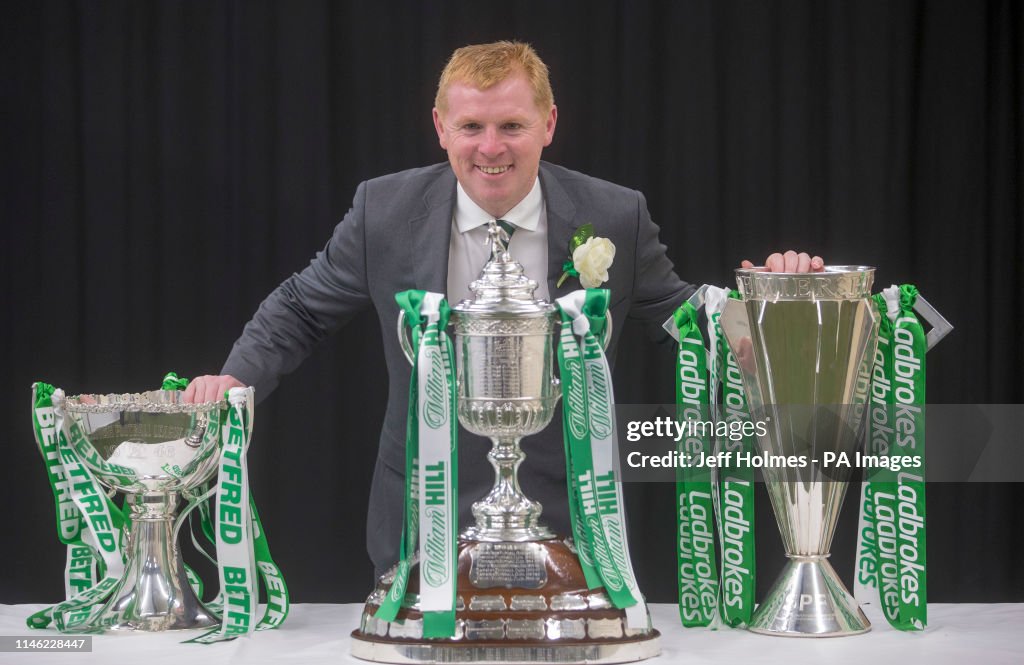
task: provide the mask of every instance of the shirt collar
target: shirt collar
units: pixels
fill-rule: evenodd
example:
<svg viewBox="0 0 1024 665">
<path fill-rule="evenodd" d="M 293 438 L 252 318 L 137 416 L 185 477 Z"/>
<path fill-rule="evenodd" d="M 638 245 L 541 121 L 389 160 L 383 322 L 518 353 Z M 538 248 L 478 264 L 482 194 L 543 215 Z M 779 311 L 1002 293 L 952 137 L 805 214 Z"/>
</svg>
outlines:
<svg viewBox="0 0 1024 665">
<path fill-rule="evenodd" d="M 540 183 L 538 177 L 529 193 L 515 206 L 500 218 L 521 229 L 531 231 L 536 231 L 538 225 L 543 199 Z M 457 197 L 455 218 L 459 233 L 464 233 L 480 226 L 485 225 L 491 220 L 495 218 L 478 206 L 465 191 L 460 183 L 457 183 Z"/>
</svg>

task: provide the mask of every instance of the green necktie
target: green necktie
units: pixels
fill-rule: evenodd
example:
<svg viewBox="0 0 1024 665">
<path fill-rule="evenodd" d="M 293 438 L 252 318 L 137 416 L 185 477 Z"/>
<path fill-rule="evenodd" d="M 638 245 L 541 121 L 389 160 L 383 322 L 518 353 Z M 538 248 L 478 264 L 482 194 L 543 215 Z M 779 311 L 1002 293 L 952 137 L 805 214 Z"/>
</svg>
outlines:
<svg viewBox="0 0 1024 665">
<path fill-rule="evenodd" d="M 517 227 L 514 225 L 504 220 L 499 219 L 495 221 L 507 234 L 510 240 Z"/>
</svg>

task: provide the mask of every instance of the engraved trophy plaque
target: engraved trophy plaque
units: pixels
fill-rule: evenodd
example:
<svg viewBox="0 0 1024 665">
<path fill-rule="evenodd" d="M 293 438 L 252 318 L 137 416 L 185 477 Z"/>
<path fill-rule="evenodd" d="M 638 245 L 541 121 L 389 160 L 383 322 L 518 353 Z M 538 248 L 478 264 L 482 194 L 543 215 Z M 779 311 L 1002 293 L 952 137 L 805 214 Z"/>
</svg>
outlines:
<svg viewBox="0 0 1024 665">
<path fill-rule="evenodd" d="M 221 620 L 203 605 L 190 586 L 175 535 L 175 517 L 183 494 L 200 488 L 216 471 L 222 401 L 198 404 L 183 403 L 181 391 L 161 390 L 137 394 L 83 395 L 65 398 L 64 408 L 74 427 L 71 445 L 98 480 L 107 487 L 126 494 L 131 513 L 131 526 L 126 548 L 128 552 L 125 571 L 102 610 L 91 622 L 91 628 L 118 631 L 159 631 L 209 628 L 219 624 Z"/>
<path fill-rule="evenodd" d="M 871 360 L 877 340 L 878 316 L 869 296 L 875 269 L 861 266 L 830 266 L 823 273 L 801 274 L 767 272 L 757 268 L 736 270 L 742 301 L 730 299 L 721 317 L 722 328 L 740 367 L 752 418 L 765 421 L 767 433 L 757 439 L 758 453 L 776 456 L 805 456 L 811 462 L 804 468 L 765 465 L 763 473 L 789 562 L 751 618 L 750 631 L 781 636 L 826 637 L 858 634 L 871 630 L 869 622 L 828 561 L 830 548 L 850 472 L 820 464 L 828 453 L 855 455 L 865 423 L 866 366 Z"/>
<path fill-rule="evenodd" d="M 374 616 L 394 578 L 394 569 L 383 575 L 365 604 L 360 627 L 353 632 L 352 655 L 368 660 L 399 663 L 424 662 L 497 663 L 501 662 L 615 663 L 640 660 L 659 654 L 658 632 L 647 625 L 627 626 L 624 611 L 614 607 L 603 589 L 588 589 L 572 540 L 556 535 L 540 521 L 542 506 L 521 493 L 516 472 L 525 455 L 520 448 L 520 438 L 542 431 L 551 421 L 561 391 L 554 375 L 554 344 L 559 322 L 556 306 L 533 297 L 537 284 L 525 276 L 522 266 L 507 253 L 507 234 L 492 222 L 490 228 L 491 258 L 470 287 L 473 296 L 451 309 L 455 336 L 459 422 L 469 431 L 493 440 L 488 458 L 495 471 L 495 483 L 488 494 L 472 506 L 475 523 L 459 534 L 455 636 L 444 639 L 425 639 L 418 601 L 418 574 L 411 574 L 404 603 L 395 622 L 383 622 Z M 406 354 L 412 362 L 412 350 L 399 317 L 399 335 Z"/>
</svg>

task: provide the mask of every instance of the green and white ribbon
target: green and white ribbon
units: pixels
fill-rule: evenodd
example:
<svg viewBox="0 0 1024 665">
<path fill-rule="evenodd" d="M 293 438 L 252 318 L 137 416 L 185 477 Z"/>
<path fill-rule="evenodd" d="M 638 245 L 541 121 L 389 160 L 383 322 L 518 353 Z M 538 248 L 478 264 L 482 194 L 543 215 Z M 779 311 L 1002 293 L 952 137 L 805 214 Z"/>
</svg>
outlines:
<svg viewBox="0 0 1024 665">
<path fill-rule="evenodd" d="M 97 480 L 81 460 L 74 444 L 83 438 L 80 427 L 66 416 L 63 391 L 44 383 L 34 383 L 33 388 L 33 417 L 36 440 L 45 461 L 57 508 L 58 536 L 69 548 L 69 559 L 83 560 L 76 568 L 84 568 L 85 551 L 93 558 L 101 562 L 101 579 L 95 581 L 88 572 L 81 578 L 69 578 L 66 567 L 66 589 L 77 589 L 66 601 L 36 612 L 26 620 L 29 628 L 44 628 L 52 624 L 61 632 L 80 632 L 96 630 L 90 623 L 101 608 L 100 602 L 108 596 L 124 573 L 124 519 L 122 511 L 107 497 Z"/>
<path fill-rule="evenodd" d="M 921 630 L 927 626 L 927 563 L 925 517 L 925 355 L 927 348 L 923 327 L 913 310 L 919 292 L 912 284 L 884 289 L 877 301 L 882 314 L 873 374 L 869 429 L 869 453 L 907 456 L 920 459 L 920 467 L 905 465 L 899 473 L 880 467 L 871 478 L 863 482 L 855 590 L 863 594 L 862 601 L 877 598 L 889 623 L 899 630 Z"/>
<path fill-rule="evenodd" d="M 587 385 L 580 346 L 574 334 L 572 321 L 563 312 L 559 332 L 559 339 L 556 350 L 563 401 L 563 440 L 566 465 L 567 487 L 570 521 L 578 557 L 589 589 L 597 589 L 603 585 L 601 574 L 598 570 L 594 558 L 593 525 L 583 518 L 587 512 L 579 482 L 580 478 L 590 478 L 591 469 L 582 467 L 584 452 L 590 448 L 590 427 L 587 400 Z M 601 549 L 603 561 L 611 560 L 605 549 Z M 574 457 L 573 451 L 578 451 Z"/>
<path fill-rule="evenodd" d="M 58 439 L 51 398 L 54 388 L 46 384 L 38 383 L 33 386 L 33 429 L 36 442 L 43 456 L 54 497 L 58 539 L 67 546 L 65 573 L 65 599 L 70 599 L 77 593 L 90 588 L 97 583 L 97 561 L 90 546 L 82 542 L 83 535 L 88 533 L 88 527 L 77 506 L 71 497 L 69 484 L 66 478 L 57 443 Z"/>
<path fill-rule="evenodd" d="M 217 565 L 220 588 L 215 599 L 205 605 L 222 616 L 222 626 L 188 642 L 211 643 L 278 627 L 284 623 L 290 610 L 290 597 L 284 577 L 273 559 L 248 481 L 246 452 L 251 441 L 254 421 L 254 390 L 250 388 L 231 388 L 226 394 L 229 409 L 221 434 L 217 483 L 211 492 L 202 493 L 177 517 L 180 522 L 194 508 L 200 508 L 201 530 L 216 548 L 217 558 L 210 560 Z M 170 373 L 164 379 L 163 390 L 183 390 L 189 382 Z M 258 593 L 257 581 L 262 582 L 266 598 L 263 614 L 251 629 L 257 613 Z M 190 582 L 200 597 L 204 586 L 199 576 L 187 566 Z M 207 499 L 216 494 L 217 520 L 211 513 L 212 502 Z M 193 541 L 199 551 L 205 553 L 192 533 Z M 229 567 L 224 555 L 229 556 L 233 565 Z M 242 494 L 242 502 L 235 500 L 238 493 Z M 245 519 L 241 524 L 235 519 Z"/>
<path fill-rule="evenodd" d="M 457 573 L 457 444 L 456 387 L 454 375 L 454 348 L 446 332 L 450 311 L 442 294 L 412 290 L 396 294 L 396 301 L 405 313 L 407 325 L 411 328 L 415 362 L 410 383 L 409 414 L 407 423 L 405 524 L 401 544 L 401 558 L 392 587 L 376 613 L 376 618 L 394 622 L 405 596 L 414 541 L 419 545 L 419 592 L 425 638 L 446 638 L 455 635 L 455 604 Z"/>
<path fill-rule="evenodd" d="M 222 425 L 221 448 L 217 480 L 217 505 L 215 526 L 219 581 L 224 600 L 221 627 L 188 641 L 204 643 L 226 640 L 255 632 L 257 622 L 258 584 L 253 546 L 253 535 L 246 456 L 251 437 L 251 420 L 254 392 L 252 388 L 231 388 L 228 396 L 229 408 L 227 421 Z"/>
<path fill-rule="evenodd" d="M 649 624 L 646 603 L 638 587 L 629 554 L 623 497 L 614 464 L 616 427 L 611 373 L 598 336 L 605 330 L 609 293 L 606 289 L 577 290 L 557 301 L 562 319 L 559 353 L 560 373 L 565 391 L 565 377 L 573 379 L 575 393 L 566 397 L 563 404 L 570 429 L 574 428 L 567 467 L 575 476 L 580 497 L 580 512 L 586 540 L 590 544 L 593 563 L 614 606 L 625 610 L 627 626 L 645 627 Z M 580 394 L 578 383 L 579 367 L 569 362 L 581 359 L 585 390 Z"/>
<path fill-rule="evenodd" d="M 886 298 L 882 293 L 872 296 L 879 316 L 879 326 L 877 343 L 871 365 L 871 379 L 866 414 L 868 418 L 865 452 L 870 455 L 888 455 L 892 428 L 893 403 L 891 393 L 892 359 L 892 330 L 893 320 L 889 318 Z M 857 552 L 854 579 L 854 596 L 860 603 L 879 604 L 879 562 L 877 556 L 877 538 L 874 515 L 875 507 L 874 492 L 877 485 L 866 477 L 862 483 L 858 527 Z M 898 313 L 898 304 L 894 304 L 893 317 Z"/>
<path fill-rule="evenodd" d="M 754 529 L 754 471 L 749 465 L 732 462 L 724 465 L 717 471 L 716 514 L 721 549 L 720 594 L 719 615 L 727 626 L 734 627 L 748 624 L 754 611 L 756 567 Z M 712 356 L 720 370 L 712 372 L 712 400 L 717 396 L 719 382 L 722 389 L 722 398 L 715 411 L 733 430 L 733 423 L 746 424 L 750 418 L 740 369 L 721 329 L 720 318 L 728 299 L 740 299 L 739 292 L 722 289 L 708 289 L 705 310 L 708 317 L 709 335 Z M 729 434 L 719 438 L 716 452 L 720 449 L 732 454 L 727 460 L 736 460 L 739 453 L 751 453 L 753 449 L 752 437 L 742 436 L 735 438 Z"/>
<path fill-rule="evenodd" d="M 290 609 L 290 595 L 283 575 L 271 556 L 268 541 L 258 516 L 255 502 L 250 492 L 250 511 L 252 522 L 254 555 L 258 571 L 266 596 L 266 601 L 264 613 L 256 627 L 257 631 L 272 629 L 276 628 L 283 624 L 287 617 Z"/>
<path fill-rule="evenodd" d="M 664 326 L 680 341 L 675 364 L 677 420 L 695 423 L 678 445 L 680 455 L 695 462 L 703 454 L 732 453 L 716 467 L 678 467 L 676 484 L 678 608 L 683 627 L 716 626 L 719 618 L 731 628 L 748 623 L 754 610 L 755 570 L 753 469 L 738 463 L 736 453 L 753 451 L 752 437 L 732 434 L 741 433 L 750 419 L 740 371 L 721 329 L 720 318 L 729 299 L 740 299 L 738 292 L 705 284 L 694 297 L 680 306 Z M 698 307 L 702 301 L 707 319 L 707 350 L 698 320 Z M 721 560 L 714 549 L 714 532 L 717 527 Z"/>
<path fill-rule="evenodd" d="M 704 425 L 709 419 L 708 355 L 699 326 L 697 309 L 687 300 L 673 314 L 679 337 L 675 375 L 676 397 L 676 418 L 678 422 L 700 423 L 699 428 L 688 428 L 688 434 L 677 443 L 682 458 L 690 460 L 690 465 L 676 468 L 678 607 L 683 627 L 707 626 L 714 620 L 719 589 L 714 540 L 715 521 L 711 471 L 705 466 L 694 466 L 703 456 L 712 454 L 713 431 L 708 431 Z"/>
</svg>

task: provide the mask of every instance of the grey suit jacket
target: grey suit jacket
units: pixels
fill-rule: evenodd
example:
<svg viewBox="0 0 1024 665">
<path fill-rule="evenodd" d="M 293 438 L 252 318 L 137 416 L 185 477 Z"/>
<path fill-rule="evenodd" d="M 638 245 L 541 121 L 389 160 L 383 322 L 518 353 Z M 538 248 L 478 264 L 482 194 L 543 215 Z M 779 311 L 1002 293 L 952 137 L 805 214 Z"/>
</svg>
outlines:
<svg viewBox="0 0 1024 665">
<path fill-rule="evenodd" d="M 401 530 L 407 395 L 410 369 L 394 333 L 399 310 L 393 295 L 413 288 L 445 293 L 447 282 L 448 251 L 456 194 L 456 179 L 448 163 L 383 176 L 359 184 L 351 210 L 337 226 L 330 240 L 302 272 L 291 276 L 266 298 L 235 344 L 222 371 L 253 387 L 260 400 L 275 388 L 281 376 L 292 372 L 317 344 L 359 312 L 373 306 L 379 316 L 389 378 L 389 398 L 371 490 L 367 531 L 367 548 L 378 574 L 397 560 Z M 617 249 L 610 271 L 611 313 L 618 324 L 629 318 L 660 325 L 694 289 L 676 276 L 641 193 L 542 161 L 539 176 L 548 214 L 549 292 L 553 300 L 581 287 L 574 278 L 556 288 L 572 232 L 585 222 L 593 225 L 596 235 L 609 238 Z M 547 430 L 524 441 L 527 457 L 519 476 L 525 493 L 544 505 L 544 521 L 558 533 L 569 534 L 565 471 L 559 411 Z M 493 481 L 493 473 L 484 456 L 490 444 L 460 428 L 459 437 L 460 527 L 471 523 L 471 503 L 483 496 Z M 622 326 L 616 325 L 607 353 L 613 363 Z"/>
</svg>

